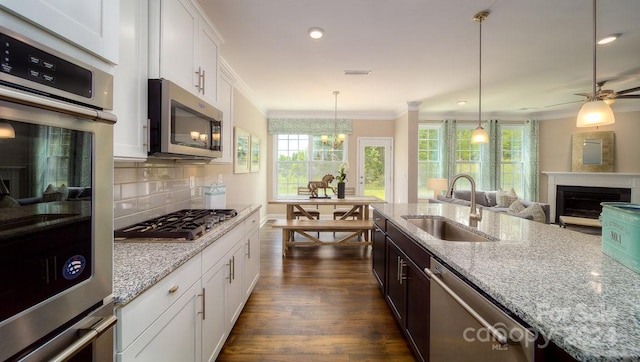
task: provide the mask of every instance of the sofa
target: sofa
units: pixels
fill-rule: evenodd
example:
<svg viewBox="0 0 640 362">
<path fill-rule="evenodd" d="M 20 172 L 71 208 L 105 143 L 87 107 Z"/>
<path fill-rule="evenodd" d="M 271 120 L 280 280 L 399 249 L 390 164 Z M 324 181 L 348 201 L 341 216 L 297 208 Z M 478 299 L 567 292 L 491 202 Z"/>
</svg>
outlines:
<svg viewBox="0 0 640 362">
<path fill-rule="evenodd" d="M 515 192 L 511 191 L 506 199 L 501 198 L 504 194 L 503 190 L 497 191 L 485 191 L 477 190 L 475 198 L 477 207 L 481 207 L 490 211 L 506 213 L 512 216 L 524 218 L 550 224 L 550 205 L 546 203 L 533 202 L 517 198 Z M 440 195 L 437 198 L 436 202 L 443 202 L 467 206 L 471 204 L 471 190 L 454 190 L 451 198 Z M 539 208 L 544 212 L 544 216 L 539 215 Z"/>
</svg>

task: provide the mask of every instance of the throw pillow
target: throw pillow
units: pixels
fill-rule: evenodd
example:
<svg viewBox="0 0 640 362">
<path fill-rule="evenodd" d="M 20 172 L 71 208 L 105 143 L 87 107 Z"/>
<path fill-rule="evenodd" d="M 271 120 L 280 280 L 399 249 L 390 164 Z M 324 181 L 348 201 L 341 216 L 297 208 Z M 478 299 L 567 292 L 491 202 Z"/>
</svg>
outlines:
<svg viewBox="0 0 640 362">
<path fill-rule="evenodd" d="M 539 203 L 535 203 L 530 206 L 525 208 L 519 201 L 515 201 L 512 205 L 513 207 L 513 211 L 510 205 L 509 212 L 516 216 L 531 219 L 537 222 L 545 223 L 546 219 L 546 215 Z M 514 211 L 521 207 L 523 208 L 519 211 Z"/>
<path fill-rule="evenodd" d="M 503 208 L 508 208 L 512 203 L 518 199 L 517 195 L 513 187 L 510 191 L 506 191 L 501 189 L 498 190 L 496 194 L 496 207 Z"/>
<path fill-rule="evenodd" d="M 68 193 L 68 189 L 64 183 L 60 187 L 56 187 L 51 184 L 49 184 L 47 188 L 43 193 L 42 202 L 59 201 L 63 201 L 67 199 Z"/>
<path fill-rule="evenodd" d="M 2 208 L 19 207 L 20 205 L 17 201 L 8 195 L 3 195 L 1 196 L 0 197 L 0 208 Z"/>
<path fill-rule="evenodd" d="M 485 194 L 487 201 L 487 206 L 489 207 L 493 207 L 497 205 L 497 202 L 496 197 L 497 191 L 486 191 Z"/>
<path fill-rule="evenodd" d="M 508 211 L 508 212 L 515 213 L 519 213 L 527 208 L 520 202 L 521 201 L 516 200 L 509 206 Z"/>
</svg>

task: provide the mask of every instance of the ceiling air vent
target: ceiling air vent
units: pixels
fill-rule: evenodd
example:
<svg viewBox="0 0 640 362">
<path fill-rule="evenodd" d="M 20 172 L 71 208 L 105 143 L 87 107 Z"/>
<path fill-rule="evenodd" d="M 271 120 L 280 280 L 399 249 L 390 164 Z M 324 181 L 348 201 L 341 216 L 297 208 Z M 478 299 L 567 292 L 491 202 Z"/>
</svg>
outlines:
<svg viewBox="0 0 640 362">
<path fill-rule="evenodd" d="M 363 75 L 367 76 L 371 74 L 372 71 L 370 70 L 345 70 L 344 73 L 346 75 Z"/>
</svg>

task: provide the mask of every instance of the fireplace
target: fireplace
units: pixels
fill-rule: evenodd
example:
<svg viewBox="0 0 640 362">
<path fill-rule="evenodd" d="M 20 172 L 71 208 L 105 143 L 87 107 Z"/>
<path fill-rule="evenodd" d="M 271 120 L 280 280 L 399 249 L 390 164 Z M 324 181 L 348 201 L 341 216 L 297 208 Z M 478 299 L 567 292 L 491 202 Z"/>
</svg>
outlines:
<svg viewBox="0 0 640 362">
<path fill-rule="evenodd" d="M 550 204 L 550 220 L 558 223 L 559 220 L 558 215 L 563 215 L 560 211 L 556 212 L 556 202 L 558 199 L 556 196 L 557 186 L 577 186 L 589 188 L 613 188 L 630 189 L 630 202 L 636 204 L 640 204 L 640 173 L 606 172 L 570 172 L 542 171 L 547 177 L 547 197 L 546 201 Z"/>
<path fill-rule="evenodd" d="M 558 185 L 556 192 L 556 218 L 555 222 L 559 223 L 559 216 L 571 216 L 596 219 L 598 218 L 602 210 L 601 202 L 631 202 L 631 189 L 627 188 L 597 187 L 569 186 Z"/>
</svg>

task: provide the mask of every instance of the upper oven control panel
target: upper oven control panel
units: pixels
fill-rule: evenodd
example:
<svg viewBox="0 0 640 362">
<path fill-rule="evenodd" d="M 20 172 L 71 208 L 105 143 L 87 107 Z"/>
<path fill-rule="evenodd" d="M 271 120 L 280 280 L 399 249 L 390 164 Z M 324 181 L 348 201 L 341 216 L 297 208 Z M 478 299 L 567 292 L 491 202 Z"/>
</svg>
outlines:
<svg viewBox="0 0 640 362">
<path fill-rule="evenodd" d="M 70 58 L 47 47 L 20 36 L 12 34 L 0 28 L 0 84 L 6 85 L 79 104 L 101 109 L 113 109 L 113 76 L 95 68 Z"/>
<path fill-rule="evenodd" d="M 65 91 L 87 98 L 92 98 L 92 75 L 91 71 L 20 41 L 5 34 L 0 34 L 0 50 L 2 57 L 0 64 L 1 67 L 0 72 L 13 75 L 17 77 Z"/>
</svg>

